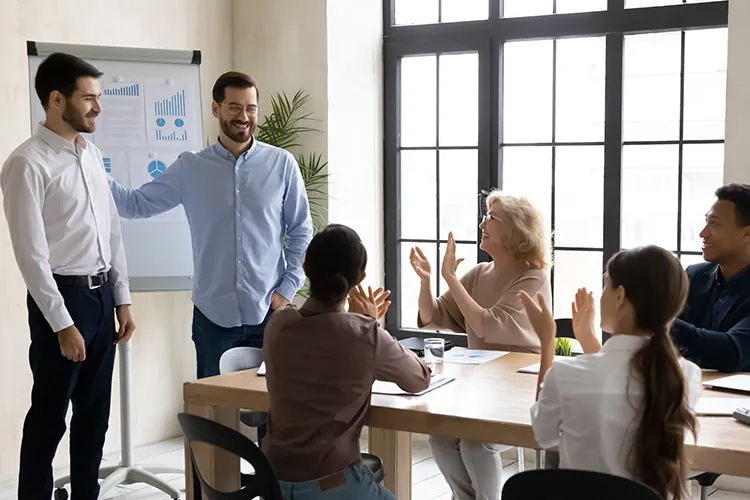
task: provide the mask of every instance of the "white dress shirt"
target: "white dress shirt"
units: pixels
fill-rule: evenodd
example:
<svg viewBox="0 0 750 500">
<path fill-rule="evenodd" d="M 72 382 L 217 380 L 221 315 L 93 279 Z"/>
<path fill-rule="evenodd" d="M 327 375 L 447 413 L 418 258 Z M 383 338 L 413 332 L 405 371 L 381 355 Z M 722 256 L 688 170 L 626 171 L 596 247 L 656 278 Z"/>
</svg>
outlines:
<svg viewBox="0 0 750 500">
<path fill-rule="evenodd" d="M 114 287 L 115 305 L 130 304 L 130 296 L 125 254 L 121 236 L 119 217 L 109 188 L 101 154 L 95 145 L 79 135 L 74 144 L 41 125 L 38 132 L 15 150 L 6 161 L 0 173 L 0 186 L 3 192 L 5 213 L 17 262 L 30 294 L 55 333 L 74 324 L 52 275 L 87 276 L 109 271 Z"/>
<path fill-rule="evenodd" d="M 556 360 L 546 375 L 537 401 L 531 409 L 532 426 L 538 444 L 545 450 L 559 445 L 560 468 L 584 470 L 607 473 L 633 479 L 629 466 L 629 457 L 639 419 L 638 409 L 643 387 L 631 373 L 630 362 L 633 354 L 648 342 L 648 338 L 625 335 L 615 335 L 608 340 L 599 353 Z M 684 359 L 679 359 L 687 383 L 689 406 L 694 410 L 702 388 L 702 374 L 698 366 Z"/>
</svg>

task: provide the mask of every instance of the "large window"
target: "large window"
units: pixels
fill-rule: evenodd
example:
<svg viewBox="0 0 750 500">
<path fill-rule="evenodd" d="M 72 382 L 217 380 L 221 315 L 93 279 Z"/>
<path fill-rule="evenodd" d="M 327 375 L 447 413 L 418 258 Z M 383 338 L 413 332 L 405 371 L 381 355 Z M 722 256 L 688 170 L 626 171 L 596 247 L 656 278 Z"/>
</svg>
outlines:
<svg viewBox="0 0 750 500">
<path fill-rule="evenodd" d="M 727 29 L 727 2 L 670 0 L 385 0 L 386 108 L 385 172 L 386 214 L 386 283 L 396 299 L 387 319 L 388 330 L 400 336 L 416 335 L 419 281 L 408 263 L 411 248 L 418 245 L 432 262 L 432 290 L 437 296 L 447 290 L 439 272 L 448 232 L 453 230 L 459 256 L 465 259 L 458 274 L 489 257 L 477 248 L 478 225 L 482 212 L 480 193 L 495 187 L 528 197 L 543 213 L 550 230 L 554 311 L 557 318 L 569 317 L 572 294 L 581 285 L 599 293 L 604 262 L 619 249 L 653 242 L 673 251 L 686 265 L 700 260 L 700 233 L 704 215 L 722 181 L 723 167 Z"/>
</svg>

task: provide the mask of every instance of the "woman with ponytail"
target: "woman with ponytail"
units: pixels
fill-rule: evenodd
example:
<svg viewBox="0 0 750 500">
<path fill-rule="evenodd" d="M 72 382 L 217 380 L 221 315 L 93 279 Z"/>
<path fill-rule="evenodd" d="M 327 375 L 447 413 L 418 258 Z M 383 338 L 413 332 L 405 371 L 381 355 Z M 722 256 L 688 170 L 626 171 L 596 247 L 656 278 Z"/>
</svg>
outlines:
<svg viewBox="0 0 750 500">
<path fill-rule="evenodd" d="M 701 390 L 701 371 L 696 365 L 679 357 L 669 334 L 671 324 L 684 307 L 688 289 L 688 279 L 678 259 L 669 252 L 656 245 L 621 251 L 611 259 L 607 266 L 601 300 L 601 328 L 613 335 L 599 352 L 553 362 L 554 356 L 555 322 L 542 296 L 537 302 L 521 293 L 521 299 L 542 345 L 537 401 L 531 410 L 532 425 L 538 444 L 545 449 L 560 447 L 560 467 L 609 473 L 633 479 L 650 486 L 666 500 L 681 500 L 689 497 L 684 447 L 686 433 L 696 434 L 697 422 L 693 411 Z"/>
<path fill-rule="evenodd" d="M 395 383 L 407 392 L 418 392 L 427 388 L 431 377 L 429 369 L 413 354 L 405 349 L 377 323 L 391 304 L 386 300 L 389 293 L 381 289 L 365 291 L 361 286 L 367 262 L 367 253 L 357 233 L 346 226 L 330 225 L 314 237 L 307 250 L 303 268 L 309 280 L 310 297 L 299 310 L 291 306 L 274 313 L 266 329 L 264 355 L 269 396 L 268 431 L 262 445 L 280 481 L 284 498 L 297 500 L 378 499 L 390 500 L 396 498 L 386 489 L 377 483 L 369 469 L 361 464 L 359 438 L 369 408 L 372 384 L 376 379 Z"/>
</svg>

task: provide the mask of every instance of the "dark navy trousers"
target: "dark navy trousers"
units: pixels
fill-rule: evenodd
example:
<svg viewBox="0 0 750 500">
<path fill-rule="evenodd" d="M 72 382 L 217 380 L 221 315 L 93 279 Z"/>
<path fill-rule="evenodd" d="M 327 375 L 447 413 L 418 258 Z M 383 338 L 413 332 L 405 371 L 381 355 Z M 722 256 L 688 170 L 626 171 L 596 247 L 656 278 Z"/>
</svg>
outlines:
<svg viewBox="0 0 750 500">
<path fill-rule="evenodd" d="M 68 311 L 86 343 L 86 359 L 82 362 L 73 362 L 65 358 L 61 353 L 57 335 L 51 328 L 33 299 L 27 296 L 28 317 L 31 334 L 29 358 L 33 377 L 31 405 L 24 423 L 21 449 L 18 500 L 48 500 L 52 497 L 53 481 L 52 462 L 59 443 L 66 430 L 66 416 L 69 404 L 72 400 L 73 414 L 70 426 L 70 450 L 71 498 L 78 500 L 96 500 L 99 493 L 98 475 L 110 412 L 112 377 L 115 354 L 115 310 L 112 284 L 108 283 L 98 289 L 90 289 L 86 286 L 59 286 Z"/>
</svg>

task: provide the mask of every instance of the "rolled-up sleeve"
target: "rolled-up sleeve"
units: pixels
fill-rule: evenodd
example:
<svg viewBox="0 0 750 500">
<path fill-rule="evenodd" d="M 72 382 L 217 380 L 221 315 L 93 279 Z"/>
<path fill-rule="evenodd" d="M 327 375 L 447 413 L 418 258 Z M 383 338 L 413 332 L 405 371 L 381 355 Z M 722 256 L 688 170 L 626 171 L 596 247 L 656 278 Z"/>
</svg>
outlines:
<svg viewBox="0 0 750 500">
<path fill-rule="evenodd" d="M 7 161 L 0 174 L 0 184 L 4 199 L 3 204 L 15 257 L 21 273 L 30 294 L 54 332 L 58 332 L 74 324 L 74 323 L 55 281 L 49 261 L 49 251 L 42 212 L 45 194 L 45 181 L 38 169 L 24 157 L 13 157 Z"/>
<path fill-rule="evenodd" d="M 542 449 L 549 449 L 560 445 L 560 428 L 562 421 L 562 407 L 556 379 L 557 371 L 554 363 L 546 374 L 536 403 L 532 406 L 530 411 L 532 428 L 537 442 Z"/>
</svg>

